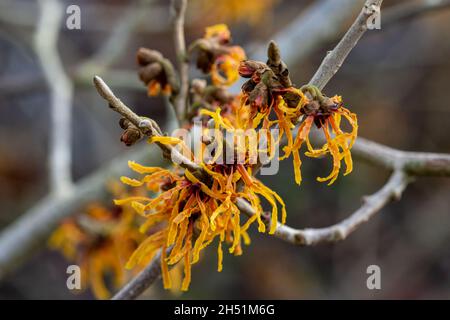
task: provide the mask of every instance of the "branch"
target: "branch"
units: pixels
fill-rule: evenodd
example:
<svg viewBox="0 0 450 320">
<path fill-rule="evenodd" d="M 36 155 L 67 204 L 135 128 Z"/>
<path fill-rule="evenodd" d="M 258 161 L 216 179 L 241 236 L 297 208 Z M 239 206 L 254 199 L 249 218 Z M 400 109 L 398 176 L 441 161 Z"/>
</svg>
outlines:
<svg viewBox="0 0 450 320">
<path fill-rule="evenodd" d="M 101 74 L 113 64 L 124 52 L 131 36 L 139 24 L 147 14 L 148 12 L 145 7 L 153 2 L 153 0 L 140 0 L 135 3 L 133 3 L 123 15 L 114 28 L 107 39 L 96 53 L 76 68 L 75 76 L 82 77 L 87 77 L 89 84 L 91 84 L 90 80 L 93 74 Z M 135 73 L 133 78 L 136 78 Z"/>
<path fill-rule="evenodd" d="M 347 218 L 336 224 L 325 228 L 310 228 L 297 230 L 285 225 L 279 224 L 275 233 L 276 237 L 295 245 L 307 246 L 340 241 L 345 239 L 354 231 L 364 223 L 374 216 L 378 212 L 391 201 L 400 199 L 401 195 L 406 188 L 410 180 L 407 174 L 401 170 L 398 170 L 393 173 L 388 181 L 382 188 L 372 195 L 364 197 L 363 204 L 360 208 Z"/>
<path fill-rule="evenodd" d="M 110 300 L 132 300 L 138 297 L 156 281 L 160 277 L 161 273 L 161 263 L 160 265 L 161 257 L 161 250 L 159 250 L 155 257 L 152 260 L 143 270 L 115 294 Z M 167 256 L 170 254 L 172 247 L 166 250 Z"/>
<path fill-rule="evenodd" d="M 73 85 L 65 72 L 59 57 L 57 45 L 59 33 L 59 25 L 62 20 L 64 11 L 62 5 L 56 0 L 39 0 L 40 15 L 34 40 L 34 46 L 42 68 L 47 84 L 50 88 L 51 92 L 51 116 L 50 139 L 50 156 L 48 165 L 50 176 L 50 182 L 51 192 L 55 194 L 61 195 L 69 192 L 72 186 L 71 163 L 71 118 L 73 90 Z"/>
<path fill-rule="evenodd" d="M 178 65 L 180 80 L 180 90 L 174 101 L 175 110 L 180 123 L 184 120 L 187 109 L 187 98 L 189 87 L 189 63 L 186 57 L 186 50 L 184 30 L 185 15 L 187 4 L 187 0 L 172 0 L 173 19 L 175 52 L 178 60 Z"/>
<path fill-rule="evenodd" d="M 352 149 L 352 153 L 357 157 L 379 166 L 385 167 L 386 169 L 395 170 L 400 168 L 410 175 L 417 176 L 450 176 L 450 154 L 403 151 L 391 148 L 363 138 L 358 138 Z"/>
<path fill-rule="evenodd" d="M 314 75 L 309 84 L 317 86 L 319 89 L 323 89 L 340 68 L 348 55 L 355 46 L 364 33 L 367 31 L 367 22 L 370 17 L 376 14 L 379 14 L 381 5 L 384 0 L 367 0 L 362 10 L 350 28 L 341 40 L 333 50 L 327 54 L 319 68 Z"/>
<path fill-rule="evenodd" d="M 407 173 L 398 168 L 392 175 L 388 182 L 378 191 L 370 196 L 365 197 L 363 206 L 347 218 L 339 223 L 328 227 L 315 229 L 316 228 L 299 229 L 295 229 L 279 223 L 275 232 L 274 236 L 280 239 L 293 244 L 305 246 L 314 245 L 321 243 L 328 243 L 343 240 L 360 226 L 367 221 L 392 200 L 398 200 L 410 181 L 411 180 Z M 236 204 L 243 213 L 250 217 L 256 214 L 253 208 L 243 199 L 238 199 Z M 263 216 L 267 225 L 271 224 L 269 216 Z"/>
<path fill-rule="evenodd" d="M 156 122 L 147 118 L 140 117 L 124 104 L 120 99 L 116 97 L 112 91 L 100 77 L 96 76 L 94 78 L 94 84 L 99 94 L 108 102 L 110 107 L 132 123 L 143 132 L 142 133 L 150 137 L 155 136 L 162 136 L 160 129 Z M 171 146 L 158 143 L 157 144 L 162 150 L 166 157 L 170 156 L 172 161 L 179 164 L 182 167 L 189 170 L 193 173 L 197 172 L 203 174 L 205 174 L 203 168 L 183 155 L 177 150 Z"/>
<path fill-rule="evenodd" d="M 304 59 L 322 44 L 328 41 L 334 40 L 342 29 L 342 26 L 347 20 L 352 18 L 355 12 L 362 6 L 363 0 L 323 0 L 314 2 L 304 10 L 293 20 L 285 27 L 272 36 L 283 54 L 283 59 L 287 65 L 291 65 L 298 61 Z M 267 41 L 250 44 L 246 50 L 254 60 L 258 60 L 265 61 L 267 52 Z"/>
<path fill-rule="evenodd" d="M 415 18 L 429 13 L 438 11 L 442 9 L 446 9 L 450 7 L 450 0 L 438 0 L 434 1 L 428 0 L 423 0 L 419 2 L 410 2 L 410 1 L 391 7 L 383 13 L 382 20 L 382 24 L 383 28 L 390 26 L 396 23 Z"/>
</svg>

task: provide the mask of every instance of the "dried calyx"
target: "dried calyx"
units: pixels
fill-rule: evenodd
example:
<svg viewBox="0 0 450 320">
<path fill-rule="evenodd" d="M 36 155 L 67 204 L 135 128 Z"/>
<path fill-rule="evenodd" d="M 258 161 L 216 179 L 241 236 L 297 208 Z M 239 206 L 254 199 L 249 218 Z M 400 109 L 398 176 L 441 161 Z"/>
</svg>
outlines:
<svg viewBox="0 0 450 320">
<path fill-rule="evenodd" d="M 313 116 L 315 125 L 320 129 L 325 120 L 335 112 L 342 106 L 342 102 L 332 98 L 324 96 L 322 92 L 316 87 L 311 85 L 306 85 L 301 88 L 302 91 L 309 100 L 301 110 L 303 115 L 309 116 Z"/>
<path fill-rule="evenodd" d="M 190 94 L 191 102 L 190 107 L 190 111 L 188 115 L 188 119 L 191 120 L 198 115 L 198 111 L 201 109 L 207 109 L 213 111 L 220 106 L 224 107 L 233 101 L 234 95 L 229 92 L 225 86 L 221 86 L 207 85 L 206 81 L 201 79 L 194 79 L 191 84 Z"/>
<path fill-rule="evenodd" d="M 287 101 L 293 101 L 287 104 L 291 107 L 296 107 L 300 98 L 285 90 L 293 86 L 292 84 L 286 64 L 282 61 L 279 49 L 275 42 L 271 41 L 268 48 L 268 59 L 266 63 L 253 60 L 246 60 L 241 62 L 238 70 L 241 77 L 250 79 L 243 84 L 242 89 L 243 93 L 248 97 L 247 103 L 255 107 L 260 111 L 264 111 L 265 107 L 270 106 L 273 102 L 276 95 L 287 96 Z"/>
</svg>

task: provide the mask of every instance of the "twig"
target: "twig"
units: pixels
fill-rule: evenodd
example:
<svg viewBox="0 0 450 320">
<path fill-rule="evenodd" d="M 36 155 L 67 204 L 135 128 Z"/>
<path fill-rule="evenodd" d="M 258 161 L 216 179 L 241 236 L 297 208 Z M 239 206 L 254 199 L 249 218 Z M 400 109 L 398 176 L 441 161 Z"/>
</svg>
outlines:
<svg viewBox="0 0 450 320">
<path fill-rule="evenodd" d="M 147 289 L 160 277 L 161 273 L 161 249 L 159 251 L 148 265 L 136 276 L 122 288 L 113 296 L 111 300 L 132 300 L 138 297 Z M 171 247 L 166 251 L 168 256 L 171 251 Z"/>
<path fill-rule="evenodd" d="M 355 143 L 352 149 L 352 152 L 357 158 L 365 160 L 379 166 L 381 166 L 391 170 L 402 168 L 407 174 L 415 176 L 450 176 L 450 154 L 402 151 L 385 146 L 360 137 Z"/>
<path fill-rule="evenodd" d="M 160 277 L 161 273 L 160 263 L 161 255 L 161 249 L 157 254 L 147 266 L 136 276 L 122 288 L 113 296 L 111 300 L 129 300 L 136 299 L 140 295 L 156 281 Z"/>
<path fill-rule="evenodd" d="M 189 64 L 186 55 L 186 48 L 184 30 L 185 15 L 187 4 L 187 0 L 172 0 L 173 19 L 175 52 L 178 60 L 178 65 L 180 80 L 180 90 L 174 101 L 175 110 L 180 124 L 183 121 L 187 111 L 187 98 L 189 87 Z"/>
<path fill-rule="evenodd" d="M 140 117 L 124 104 L 120 99 L 116 97 L 112 91 L 100 77 L 94 76 L 94 83 L 99 94 L 107 101 L 112 109 L 120 114 L 131 122 L 145 134 L 150 137 L 153 136 L 161 136 L 161 132 L 158 125 L 151 119 Z M 204 170 L 199 165 L 187 158 L 174 148 L 168 145 L 157 143 L 164 153 L 165 156 L 170 156 L 173 162 L 177 163 L 182 167 L 190 170 L 191 172 L 204 174 Z"/>
<path fill-rule="evenodd" d="M 409 176 L 403 170 L 396 170 L 385 185 L 375 193 L 363 199 L 364 204 L 356 211 L 347 218 L 336 224 L 325 228 L 317 228 L 295 229 L 279 223 L 275 232 L 274 236 L 280 239 L 295 245 L 307 246 L 340 241 L 346 239 L 350 234 L 367 221 L 392 200 L 399 200 L 401 195 L 407 186 L 410 180 Z M 248 207 L 242 207 L 245 213 L 250 216 L 254 214 Z"/>
<path fill-rule="evenodd" d="M 381 5 L 384 0 L 367 0 L 362 10 L 350 28 L 341 40 L 333 50 L 327 54 L 319 68 L 309 83 L 321 89 L 325 86 L 336 73 L 342 65 L 348 55 L 355 46 L 364 33 L 367 31 L 367 25 L 368 19 L 374 15 L 379 14 Z"/>
<path fill-rule="evenodd" d="M 71 115 L 73 90 L 73 86 L 70 80 L 66 75 L 59 56 L 57 46 L 59 31 L 59 24 L 61 23 L 64 11 L 62 5 L 56 0 L 39 0 L 39 7 L 41 12 L 36 31 L 34 41 L 35 49 L 41 65 L 47 83 L 51 91 L 51 115 L 50 138 L 50 156 L 48 165 L 50 177 L 50 184 L 51 192 L 55 194 L 62 195 L 68 193 L 72 186 L 71 163 Z"/>
<path fill-rule="evenodd" d="M 104 32 L 109 34 L 121 18 L 128 5 L 132 1 L 110 2 L 97 2 L 89 1 L 82 4 L 83 19 L 91 20 L 96 19 L 95 23 L 82 24 L 83 31 L 90 33 Z M 37 18 L 35 13 L 37 8 L 37 1 L 2 0 L 0 3 L 0 21 L 21 28 L 34 28 L 36 24 Z M 168 31 L 170 27 L 167 11 L 167 6 L 160 1 L 151 5 L 151 10 L 147 10 L 145 23 L 141 23 L 135 28 L 137 33 L 144 33 L 147 37 L 157 33 L 163 33 Z M 65 27 L 65 23 L 58 26 L 63 30 Z"/>
</svg>

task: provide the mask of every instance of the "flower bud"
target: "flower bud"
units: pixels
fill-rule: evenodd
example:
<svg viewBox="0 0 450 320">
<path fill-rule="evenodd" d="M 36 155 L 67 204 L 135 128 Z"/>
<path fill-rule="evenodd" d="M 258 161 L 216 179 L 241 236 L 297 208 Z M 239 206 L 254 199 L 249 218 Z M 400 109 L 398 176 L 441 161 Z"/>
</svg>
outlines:
<svg viewBox="0 0 450 320">
<path fill-rule="evenodd" d="M 151 63 L 139 69 L 138 73 L 139 75 L 140 80 L 144 82 L 146 85 L 152 80 L 158 76 L 163 70 L 161 64 L 157 63 Z"/>
<path fill-rule="evenodd" d="M 140 130 L 135 127 L 129 127 L 129 128 L 125 130 L 121 136 L 120 141 L 124 143 L 126 146 L 130 146 L 134 144 L 142 138 L 142 134 Z"/>
<path fill-rule="evenodd" d="M 163 58 L 162 54 L 159 52 L 155 50 L 151 50 L 146 48 L 139 48 L 137 52 L 137 63 L 142 66 L 145 66 L 151 63 L 157 62 L 162 60 Z"/>
</svg>

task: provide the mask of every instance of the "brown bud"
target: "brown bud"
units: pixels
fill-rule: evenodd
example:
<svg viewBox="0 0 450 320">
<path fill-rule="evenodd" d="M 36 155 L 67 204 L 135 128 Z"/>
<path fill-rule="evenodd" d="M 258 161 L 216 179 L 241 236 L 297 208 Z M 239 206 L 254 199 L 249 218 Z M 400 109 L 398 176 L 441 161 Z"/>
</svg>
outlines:
<svg viewBox="0 0 450 320">
<path fill-rule="evenodd" d="M 121 142 L 125 143 L 126 146 L 130 146 L 134 144 L 142 138 L 142 134 L 140 130 L 135 127 L 130 127 L 124 131 L 120 139 Z"/>
<path fill-rule="evenodd" d="M 250 78 L 252 75 L 256 70 L 255 68 L 252 68 L 248 61 L 242 61 L 239 66 L 238 71 L 240 76 L 246 78 Z"/>
<path fill-rule="evenodd" d="M 124 130 L 128 128 L 131 123 L 128 119 L 124 118 L 121 118 L 119 121 L 119 125 L 123 130 L 124 128 Z"/>
<path fill-rule="evenodd" d="M 139 48 L 137 52 L 137 63 L 142 66 L 144 66 L 150 63 L 157 62 L 163 59 L 163 57 L 161 53 L 155 50 L 151 50 L 146 48 Z"/>
<path fill-rule="evenodd" d="M 270 66 L 271 65 L 277 66 L 281 64 L 281 56 L 279 48 L 277 44 L 272 40 L 271 40 L 268 47 L 268 63 L 266 63 Z"/>
<path fill-rule="evenodd" d="M 250 78 L 255 72 L 260 71 L 258 72 L 263 72 L 268 67 L 263 63 L 258 61 L 252 60 L 246 60 L 241 62 L 239 66 L 238 71 L 241 76 L 245 78 Z"/>
<path fill-rule="evenodd" d="M 160 63 L 151 63 L 139 69 L 138 73 L 139 75 L 140 80 L 147 84 L 161 73 L 163 69 Z"/>
<path fill-rule="evenodd" d="M 197 57 L 196 64 L 197 68 L 199 68 L 204 73 L 209 73 L 211 69 L 212 65 L 214 61 L 214 55 L 212 52 L 205 50 L 199 50 Z"/>
</svg>

